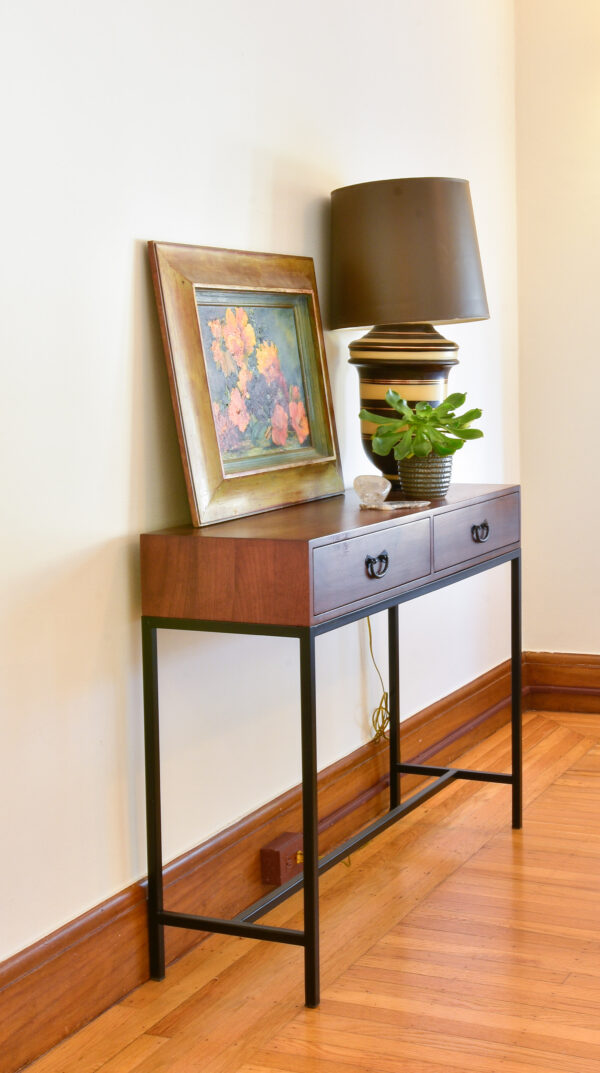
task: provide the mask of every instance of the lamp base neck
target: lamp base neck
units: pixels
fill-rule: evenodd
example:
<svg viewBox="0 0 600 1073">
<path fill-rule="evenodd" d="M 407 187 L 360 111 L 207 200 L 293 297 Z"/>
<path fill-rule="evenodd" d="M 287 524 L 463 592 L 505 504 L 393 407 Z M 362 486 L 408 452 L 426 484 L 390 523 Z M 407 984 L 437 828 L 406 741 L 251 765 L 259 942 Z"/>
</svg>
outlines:
<svg viewBox="0 0 600 1073">
<path fill-rule="evenodd" d="M 430 323 L 406 324 L 376 325 L 361 338 L 350 343 L 350 363 L 357 365 L 379 362 L 390 362 L 395 364 L 406 361 L 410 363 L 421 362 L 433 362 L 444 367 L 451 367 L 459 362 L 455 355 L 459 345 L 443 337 Z"/>
</svg>

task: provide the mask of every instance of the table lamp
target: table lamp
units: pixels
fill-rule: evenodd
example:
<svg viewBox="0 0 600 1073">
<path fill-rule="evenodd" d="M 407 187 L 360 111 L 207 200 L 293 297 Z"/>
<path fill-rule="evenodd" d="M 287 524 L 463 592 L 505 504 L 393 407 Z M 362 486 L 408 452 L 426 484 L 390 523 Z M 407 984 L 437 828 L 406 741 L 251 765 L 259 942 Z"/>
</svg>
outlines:
<svg viewBox="0 0 600 1073">
<path fill-rule="evenodd" d="M 384 399 L 390 387 L 411 405 L 423 400 L 437 406 L 446 396 L 449 370 L 457 363 L 457 345 L 438 333 L 433 326 L 489 318 L 469 186 L 467 180 L 435 177 L 395 179 L 363 183 L 337 189 L 331 193 L 331 285 L 330 328 L 375 325 L 368 333 L 350 344 L 350 363 L 358 367 L 361 407 L 386 417 L 395 415 Z M 384 458 L 373 454 L 370 441 L 376 425 L 366 421 L 361 422 L 362 443 L 369 458 L 397 490 L 400 483 L 393 453 Z"/>
</svg>

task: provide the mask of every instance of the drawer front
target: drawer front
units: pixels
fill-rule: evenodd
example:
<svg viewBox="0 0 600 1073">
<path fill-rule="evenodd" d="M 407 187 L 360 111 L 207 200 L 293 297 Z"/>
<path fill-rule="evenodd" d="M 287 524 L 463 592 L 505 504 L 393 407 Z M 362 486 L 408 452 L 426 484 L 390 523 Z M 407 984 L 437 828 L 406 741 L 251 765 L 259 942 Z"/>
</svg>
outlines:
<svg viewBox="0 0 600 1073">
<path fill-rule="evenodd" d="M 387 592 L 411 581 L 427 576 L 431 570 L 430 535 L 430 518 L 422 518 L 415 521 L 363 536 L 351 538 L 337 543 L 315 548 L 313 554 L 313 598 L 314 614 L 318 615 L 374 597 L 384 597 Z"/>
<path fill-rule="evenodd" d="M 520 537 L 520 497 L 517 492 L 475 505 L 457 509 L 434 517 L 434 571 L 440 571 L 519 541 Z"/>
</svg>

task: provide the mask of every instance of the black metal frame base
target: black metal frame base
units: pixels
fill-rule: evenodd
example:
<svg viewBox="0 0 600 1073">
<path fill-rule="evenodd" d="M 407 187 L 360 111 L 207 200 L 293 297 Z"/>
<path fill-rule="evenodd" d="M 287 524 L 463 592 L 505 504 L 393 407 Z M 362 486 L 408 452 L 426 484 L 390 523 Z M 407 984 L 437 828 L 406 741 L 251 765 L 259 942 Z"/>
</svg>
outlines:
<svg viewBox="0 0 600 1073">
<path fill-rule="evenodd" d="M 160 980 L 165 974 L 164 927 L 169 926 L 235 935 L 302 946 L 304 951 L 306 1006 L 315 1008 L 320 1003 L 318 878 L 323 873 L 457 779 L 504 783 L 512 786 L 512 827 L 522 827 L 521 671 L 521 558 L 519 549 L 363 609 L 311 627 L 294 627 L 142 617 L 145 736 L 146 801 L 148 864 L 148 928 L 151 978 Z M 171 912 L 163 907 L 157 632 L 158 628 L 295 637 L 300 641 L 302 778 L 304 872 L 255 902 L 231 920 Z M 399 746 L 399 659 L 398 604 L 510 561 L 511 565 L 511 697 L 512 774 L 401 763 Z M 389 737 L 390 789 L 389 811 L 319 860 L 318 837 L 315 669 L 315 637 L 387 608 L 388 618 L 390 728 Z M 302 888 L 304 904 L 304 929 L 298 930 L 254 924 L 258 918 Z M 430 776 L 435 780 L 401 803 L 400 796 L 400 777 L 405 774 Z"/>
</svg>

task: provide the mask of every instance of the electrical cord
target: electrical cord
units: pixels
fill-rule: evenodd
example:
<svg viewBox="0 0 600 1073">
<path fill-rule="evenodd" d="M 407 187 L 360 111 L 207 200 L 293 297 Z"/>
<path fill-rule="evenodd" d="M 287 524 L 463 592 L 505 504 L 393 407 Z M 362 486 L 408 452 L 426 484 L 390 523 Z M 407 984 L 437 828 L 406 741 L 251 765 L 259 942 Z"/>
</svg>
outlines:
<svg viewBox="0 0 600 1073">
<path fill-rule="evenodd" d="M 374 655 L 371 623 L 368 615 L 366 619 L 368 629 L 369 645 L 371 658 L 380 680 L 382 691 L 382 695 L 379 703 L 372 713 L 371 719 L 374 741 L 377 742 L 387 737 L 390 723 L 389 698 L 388 693 L 385 689 L 385 685 Z"/>
</svg>

